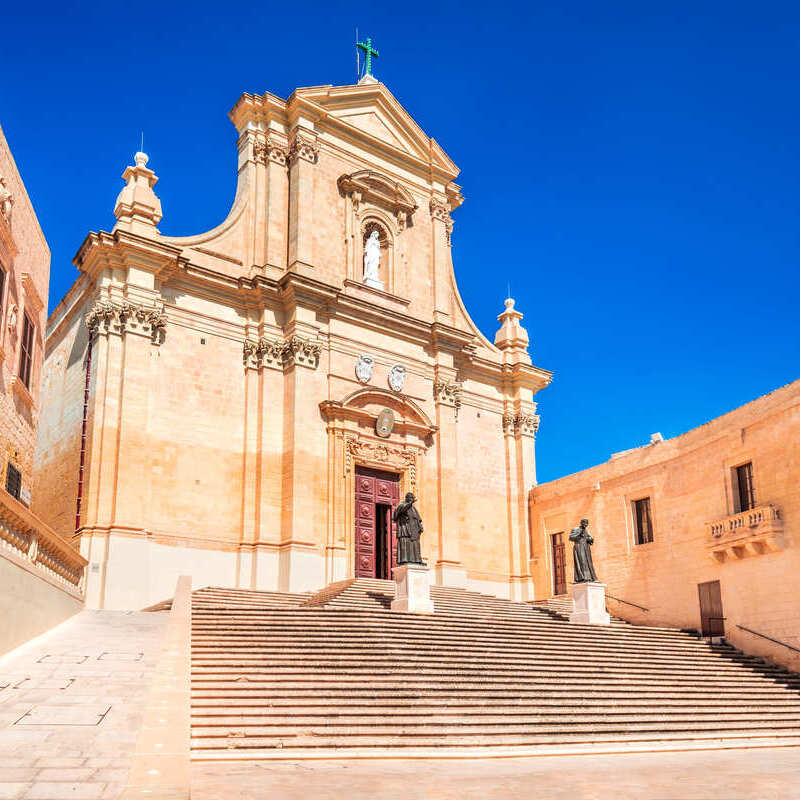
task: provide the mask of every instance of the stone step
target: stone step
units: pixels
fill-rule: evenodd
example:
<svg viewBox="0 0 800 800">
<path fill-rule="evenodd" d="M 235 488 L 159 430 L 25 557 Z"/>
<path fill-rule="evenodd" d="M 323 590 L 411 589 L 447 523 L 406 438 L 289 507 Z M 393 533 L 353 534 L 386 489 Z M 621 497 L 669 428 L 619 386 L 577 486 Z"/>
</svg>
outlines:
<svg viewBox="0 0 800 800">
<path fill-rule="evenodd" d="M 217 657 L 227 659 L 244 657 L 249 659 L 263 657 L 279 660 L 289 657 L 347 660 L 364 659 L 390 659 L 410 657 L 417 659 L 434 658 L 439 661 L 492 660 L 508 662 L 552 660 L 573 661 L 563 649 L 553 645 L 499 647 L 495 645 L 458 645 L 449 643 L 416 645 L 412 643 L 387 640 L 354 642 L 349 639 L 336 640 L 323 643 L 300 641 L 293 648 L 290 637 L 282 641 L 262 640 L 247 642 L 232 641 L 227 643 L 220 641 L 208 642 L 196 637 L 191 655 L 205 660 Z M 620 653 L 618 649 L 606 648 L 594 648 L 586 653 L 581 663 L 611 658 L 620 663 L 627 662 L 658 664 L 674 664 L 739 668 L 745 664 L 761 669 L 780 670 L 754 657 L 698 652 L 667 652 L 643 653 L 638 650 L 630 653 Z"/>
<path fill-rule="evenodd" d="M 705 738 L 736 735 L 745 736 L 798 738 L 800 729 L 795 725 L 740 723 L 723 729 L 713 723 L 659 723 L 636 725 L 620 723 L 610 723 L 604 726 L 599 724 L 566 726 L 512 726 L 495 729 L 468 730 L 459 726 L 400 726 L 396 728 L 362 725 L 339 732 L 332 726 L 287 727 L 271 731 L 263 726 L 244 726 L 229 728 L 192 730 L 192 748 L 256 748 L 282 746 L 349 747 L 436 746 L 483 745 L 502 746 L 567 742 L 576 740 L 595 741 L 614 735 L 642 739 L 663 739 L 669 736 L 692 739 L 705 734 Z"/>
<path fill-rule="evenodd" d="M 420 615 L 388 611 L 345 609 L 313 609 L 301 608 L 293 609 L 270 608 L 266 609 L 241 609 L 232 614 L 222 610 L 215 614 L 212 609 L 200 609 L 193 615 L 199 622 L 225 619 L 231 622 L 283 623 L 289 625 L 301 624 L 326 626 L 334 622 L 338 625 L 346 627 L 367 623 L 373 623 L 394 628 L 459 629 L 471 629 L 475 626 L 495 628 L 505 631 L 514 631 L 519 628 L 570 632 L 574 634 L 583 631 L 589 633 L 631 638 L 642 637 L 698 640 L 696 636 L 684 631 L 666 628 L 625 625 L 603 627 L 570 623 L 567 629 L 564 622 L 545 615 L 533 614 L 512 619 L 483 617 L 469 613 Z"/>
<path fill-rule="evenodd" d="M 193 697 L 191 704 L 193 712 L 210 711 L 223 714 L 271 714 L 290 713 L 328 715 L 332 713 L 359 714 L 374 716 L 445 714 L 462 715 L 482 714 L 501 715 L 550 713 L 551 708 L 558 713 L 566 713 L 571 710 L 589 713 L 659 713 L 684 711 L 704 715 L 715 715 L 721 712 L 763 714 L 777 712 L 800 713 L 800 701 L 774 700 L 758 704 L 745 702 L 736 705 L 711 698 L 702 701 L 690 700 L 661 699 L 657 701 L 629 698 L 613 701 L 599 699 L 587 702 L 585 698 L 577 697 L 570 700 L 533 698 L 514 703 L 490 698 L 480 702 L 462 699 L 450 701 L 440 698 L 408 698 L 405 703 L 384 698 L 379 706 L 374 703 L 366 704 L 364 698 L 337 698 L 335 703 L 321 704 L 320 698 L 277 698 L 267 695 L 260 704 L 257 697 Z"/>
<path fill-rule="evenodd" d="M 537 747 L 541 745 L 607 742 L 720 741 L 800 738 L 800 678 L 724 645 L 711 645 L 688 632 L 618 623 L 604 628 L 566 623 L 552 607 L 541 608 L 450 588 L 431 587 L 436 611 L 432 616 L 395 613 L 385 609 L 394 595 L 394 583 L 359 579 L 340 582 L 316 593 L 283 600 L 279 597 L 214 590 L 195 600 L 193 611 L 192 668 L 192 746 L 196 754 L 267 753 L 283 748 L 349 751 L 359 748 L 458 747 Z"/>
<path fill-rule="evenodd" d="M 222 726 L 260 728 L 311 726 L 340 729 L 344 731 L 364 725 L 396 728 L 407 726 L 416 727 L 434 725 L 457 726 L 461 729 L 472 729 L 529 726 L 588 724 L 594 725 L 667 723 L 672 724 L 716 723 L 720 729 L 732 724 L 756 722 L 760 725 L 791 723 L 800 734 L 800 713 L 780 711 L 770 712 L 708 712 L 662 711 L 644 714 L 633 714 L 628 711 L 582 712 L 569 710 L 558 713 L 551 710 L 538 713 L 531 712 L 483 713 L 465 714 L 430 712 L 416 714 L 400 713 L 395 714 L 339 712 L 330 710 L 316 714 L 305 713 L 283 714 L 274 712 L 240 713 L 194 709 L 191 715 L 191 723 L 193 731 L 208 727 L 218 728 Z"/>
</svg>

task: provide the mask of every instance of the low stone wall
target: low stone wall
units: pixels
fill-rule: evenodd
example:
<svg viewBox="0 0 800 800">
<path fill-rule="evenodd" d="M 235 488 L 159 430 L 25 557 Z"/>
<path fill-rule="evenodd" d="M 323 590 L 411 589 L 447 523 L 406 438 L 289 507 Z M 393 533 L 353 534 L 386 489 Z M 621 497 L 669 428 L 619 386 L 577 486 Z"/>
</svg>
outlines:
<svg viewBox="0 0 800 800">
<path fill-rule="evenodd" d="M 21 503 L 0 489 L 0 619 L 4 620 L 0 628 L 0 655 L 57 625 L 83 608 L 83 591 L 87 561 Z"/>
</svg>

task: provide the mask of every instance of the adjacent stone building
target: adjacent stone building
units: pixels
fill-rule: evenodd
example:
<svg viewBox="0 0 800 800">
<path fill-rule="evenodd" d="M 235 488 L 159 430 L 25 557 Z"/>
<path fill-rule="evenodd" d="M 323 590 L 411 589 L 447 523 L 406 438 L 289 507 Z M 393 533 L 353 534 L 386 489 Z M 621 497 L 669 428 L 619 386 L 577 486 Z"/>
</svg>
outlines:
<svg viewBox="0 0 800 800">
<path fill-rule="evenodd" d="M 298 88 L 287 101 L 271 94 L 241 96 L 230 115 L 238 133 L 238 188 L 228 219 L 209 232 L 187 237 L 164 236 L 157 228 L 163 214 L 146 154 L 125 170 L 113 231 L 88 234 L 74 261 L 81 275 L 49 319 L 46 349 L 46 419 L 42 427 L 40 512 L 63 535 L 77 534 L 90 565 L 86 602 L 98 607 L 138 608 L 171 596 L 177 575 L 192 573 L 196 585 L 211 584 L 286 591 L 310 591 L 351 576 L 388 577 L 393 560 L 391 508 L 407 490 L 416 493 L 424 522 L 423 553 L 440 584 L 470 587 L 522 600 L 532 597 L 527 496 L 535 477 L 536 392 L 550 381 L 551 373 L 532 365 L 520 314 L 508 299 L 494 344 L 483 337 L 465 310 L 456 285 L 451 254 L 454 210 L 462 203 L 456 167 L 436 141 L 427 136 L 383 85 L 368 76 L 356 86 Z"/>
<path fill-rule="evenodd" d="M 50 252 L 4 134 L 0 127 L 0 473 L 3 489 L 29 506 L 33 487 L 35 442 L 40 399 L 40 384 L 50 267 Z"/>
<path fill-rule="evenodd" d="M 794 579 L 800 572 L 797 523 L 800 511 L 800 381 L 796 381 L 680 436 L 663 441 L 657 433 L 648 445 L 615 455 L 605 464 L 535 487 L 530 493 L 532 569 L 538 599 L 567 593 L 573 572 L 569 531 L 587 516 L 595 536 L 594 561 L 600 581 L 608 584 L 609 610 L 636 623 L 698 629 L 705 635 L 722 636 L 747 652 L 760 654 L 799 670 L 800 666 L 800 634 L 797 624 L 800 606 Z"/>
</svg>

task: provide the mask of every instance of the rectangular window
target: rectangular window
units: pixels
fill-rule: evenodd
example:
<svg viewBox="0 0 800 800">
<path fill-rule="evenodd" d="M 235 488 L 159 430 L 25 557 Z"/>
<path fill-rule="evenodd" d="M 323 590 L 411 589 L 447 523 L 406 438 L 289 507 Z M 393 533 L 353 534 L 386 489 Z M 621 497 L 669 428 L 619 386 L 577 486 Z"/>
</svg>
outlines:
<svg viewBox="0 0 800 800">
<path fill-rule="evenodd" d="M 30 390 L 33 356 L 34 327 L 27 313 L 24 313 L 23 332 L 21 346 L 19 376 L 26 388 Z"/>
<path fill-rule="evenodd" d="M 6 274 L 4 269 L 0 263 L 0 322 L 2 322 L 3 303 L 4 295 L 5 282 Z"/>
<path fill-rule="evenodd" d="M 21 486 L 21 473 L 14 465 L 9 462 L 7 466 L 6 483 L 6 491 L 18 500 L 20 496 Z"/>
<path fill-rule="evenodd" d="M 739 466 L 734 469 L 734 488 L 737 504 L 736 513 L 740 512 L 747 511 L 755 507 L 755 503 L 753 485 L 753 478 L 752 463 L 748 462 Z"/>
<path fill-rule="evenodd" d="M 633 513 L 635 526 L 636 544 L 645 544 L 653 541 L 653 531 L 650 500 L 649 496 L 633 502 Z"/>
</svg>

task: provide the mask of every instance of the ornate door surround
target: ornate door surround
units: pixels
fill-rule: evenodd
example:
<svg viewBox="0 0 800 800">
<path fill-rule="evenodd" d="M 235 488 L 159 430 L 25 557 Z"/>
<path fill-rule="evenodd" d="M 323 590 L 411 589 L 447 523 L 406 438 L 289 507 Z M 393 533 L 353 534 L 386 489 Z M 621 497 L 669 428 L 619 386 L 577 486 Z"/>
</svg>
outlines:
<svg viewBox="0 0 800 800">
<path fill-rule="evenodd" d="M 413 491 L 425 505 L 427 489 L 422 476 L 424 454 L 429 448 L 438 429 L 412 401 L 374 387 L 367 387 L 354 392 L 342 401 L 323 401 L 320 408 L 327 422 L 328 444 L 328 527 L 325 566 L 325 581 L 329 583 L 356 576 L 356 466 L 395 474 L 398 498 Z M 379 438 L 374 430 L 381 408 L 392 408 L 395 415 L 395 425 L 389 438 Z M 435 501 L 435 488 L 431 487 L 430 503 Z"/>
</svg>

